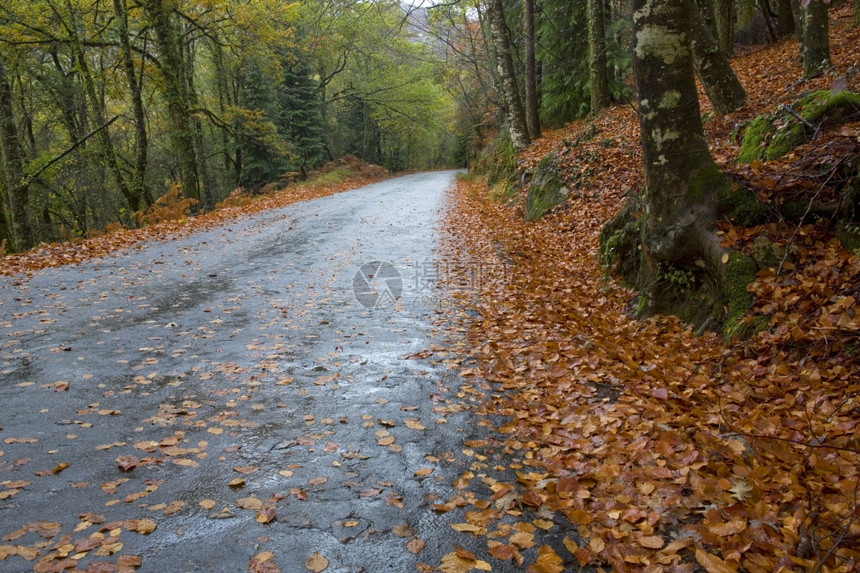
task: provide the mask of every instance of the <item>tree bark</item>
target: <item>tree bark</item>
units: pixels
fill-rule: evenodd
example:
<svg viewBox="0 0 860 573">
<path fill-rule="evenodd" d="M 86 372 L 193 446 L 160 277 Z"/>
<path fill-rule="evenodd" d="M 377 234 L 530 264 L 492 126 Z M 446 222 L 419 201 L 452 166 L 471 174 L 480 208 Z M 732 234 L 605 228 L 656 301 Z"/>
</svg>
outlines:
<svg viewBox="0 0 860 573">
<path fill-rule="evenodd" d="M 745 105 L 746 93 L 733 70 L 727 57 L 718 47 L 716 41 L 698 9 L 692 4 L 691 9 L 692 49 L 695 70 L 716 112 L 721 115 L 739 110 Z"/>
<path fill-rule="evenodd" d="M 606 49 L 604 19 L 604 0 L 588 0 L 588 32 L 589 54 L 590 104 L 592 114 L 597 115 L 609 105 L 609 91 L 606 64 Z"/>
<path fill-rule="evenodd" d="M 769 32 L 772 41 L 776 41 L 779 36 L 773 24 L 773 13 L 768 0 L 758 0 L 759 6 Z"/>
<path fill-rule="evenodd" d="M 29 197 L 29 181 L 24 171 L 24 157 L 13 112 L 12 99 L 12 92 L 3 58 L 0 55 L 0 149 L 2 149 L 3 169 L 9 196 L 9 206 L 15 242 L 14 249 L 21 251 L 31 248 L 34 244 L 34 236 L 28 219 Z"/>
<path fill-rule="evenodd" d="M 75 15 L 75 8 L 67 1 L 67 7 L 69 15 L 69 24 L 66 31 L 69 33 L 70 47 L 77 65 L 78 72 L 82 78 L 95 124 L 103 127 L 107 122 L 104 105 L 97 91 L 89 66 L 89 61 L 78 36 L 79 27 Z M 98 139 L 104 159 L 118 189 L 125 199 L 132 211 L 138 211 L 141 207 L 141 197 L 130 190 L 120 168 L 108 127 L 105 127 L 98 132 Z"/>
<path fill-rule="evenodd" d="M 854 16 L 853 21 L 855 26 L 860 26 L 860 0 L 854 0 L 853 5 L 853 12 Z"/>
<path fill-rule="evenodd" d="M 539 117 L 538 84 L 535 51 L 534 6 L 534 0 L 524 0 L 524 37 L 525 45 L 524 49 L 525 63 L 525 106 L 527 127 L 532 140 L 541 137 L 541 129 Z"/>
<path fill-rule="evenodd" d="M 778 0 L 777 11 L 777 32 L 780 37 L 787 36 L 795 32 L 795 24 L 791 2 L 791 0 Z"/>
<path fill-rule="evenodd" d="M 831 66 L 829 43 L 829 22 L 828 5 L 822 0 L 810 0 L 805 9 L 803 42 L 802 51 L 804 67 L 803 78 L 809 78 L 815 76 Z"/>
<path fill-rule="evenodd" d="M 517 83 L 510 46 L 510 42 L 505 21 L 502 0 L 491 0 L 488 11 L 492 40 L 505 110 L 506 118 L 513 147 L 518 152 L 524 150 L 530 142 L 524 111 Z"/>
<path fill-rule="evenodd" d="M 149 208 L 153 201 L 151 194 L 146 183 L 146 175 L 148 163 L 148 137 L 146 127 L 146 120 L 141 91 L 141 83 L 138 79 L 131 47 L 128 25 L 128 15 L 125 0 L 113 0 L 120 41 L 120 50 L 123 68 L 131 97 L 135 132 L 135 165 L 130 184 L 130 192 L 138 203 L 137 207 L 131 207 L 133 211 Z"/>
<path fill-rule="evenodd" d="M 185 94 L 183 76 L 183 62 L 172 13 L 176 10 L 175 0 L 146 0 L 143 5 L 154 31 L 160 58 L 159 69 L 164 81 L 164 93 L 171 118 L 171 137 L 173 150 L 179 163 L 180 179 L 183 194 L 187 197 L 200 200 L 199 179 L 194 134 Z"/>
<path fill-rule="evenodd" d="M 719 45 L 724 54 L 729 57 L 733 54 L 734 46 L 734 0 L 714 0 L 714 5 L 715 29 Z"/>
<path fill-rule="evenodd" d="M 787 0 L 790 2 L 792 15 L 793 19 L 795 36 L 799 44 L 803 45 L 804 27 L 805 29 L 804 20 L 805 11 L 801 4 L 801 0 Z"/>
<path fill-rule="evenodd" d="M 639 114 L 646 184 L 642 258 L 647 309 L 660 309 L 659 302 L 668 285 L 661 281 L 661 265 L 667 264 L 674 267 L 697 268 L 699 261 L 709 268 L 720 268 L 722 251 L 716 238 L 715 225 L 719 192 L 730 185 L 728 177 L 719 170 L 712 157 L 705 139 L 694 79 L 693 57 L 689 39 L 691 3 L 687 0 L 634 0 L 634 75 L 639 101 Z"/>
</svg>

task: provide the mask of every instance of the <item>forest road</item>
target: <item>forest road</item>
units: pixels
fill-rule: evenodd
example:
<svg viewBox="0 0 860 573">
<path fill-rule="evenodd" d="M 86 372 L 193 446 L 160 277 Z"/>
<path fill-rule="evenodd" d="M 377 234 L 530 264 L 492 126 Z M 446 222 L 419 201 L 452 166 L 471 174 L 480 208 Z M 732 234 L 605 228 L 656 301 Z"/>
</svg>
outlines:
<svg viewBox="0 0 860 573">
<path fill-rule="evenodd" d="M 0 277 L 0 572 L 59 569 L 73 558 L 79 570 L 113 570 L 108 564 L 129 565 L 146 572 L 311 570 L 389 572 L 415 571 L 418 563 L 437 565 L 456 543 L 486 552 L 486 540 L 454 532 L 448 525 L 463 520 L 462 509 L 440 515 L 431 508 L 456 494 L 451 485 L 475 460 L 459 453 L 480 429 L 454 398 L 459 379 L 445 367 L 446 353 L 430 351 L 442 337 L 434 323 L 439 294 L 433 285 L 442 265 L 434 253 L 438 224 L 455 171 L 408 175 L 355 190 L 238 219 L 222 227 L 132 249 L 126 253 L 81 264 L 38 271 L 30 277 Z"/>
</svg>

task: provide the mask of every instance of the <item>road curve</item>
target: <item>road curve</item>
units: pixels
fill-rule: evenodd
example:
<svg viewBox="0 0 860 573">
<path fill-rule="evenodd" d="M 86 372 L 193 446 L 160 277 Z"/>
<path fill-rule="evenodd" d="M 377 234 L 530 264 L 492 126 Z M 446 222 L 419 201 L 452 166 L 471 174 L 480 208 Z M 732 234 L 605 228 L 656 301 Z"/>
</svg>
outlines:
<svg viewBox="0 0 860 573">
<path fill-rule="evenodd" d="M 439 292 L 432 287 L 442 266 L 435 256 L 436 229 L 454 171 L 411 175 L 241 219 L 220 228 L 130 250 L 125 254 L 72 266 L 41 270 L 28 279 L 0 278 L 0 571 L 21 571 L 74 558 L 82 570 L 94 561 L 137 565 L 139 571 L 241 571 L 275 565 L 282 571 L 306 571 L 307 559 L 326 559 L 329 571 L 406 572 L 422 562 L 437 565 L 456 542 L 469 546 L 469 540 L 449 529 L 455 513 L 438 515 L 431 507 L 455 494 L 450 484 L 469 466 L 459 453 L 472 431 L 472 423 L 447 390 L 456 382 L 444 367 L 445 353 L 428 354 L 436 335 L 432 319 Z"/>
</svg>

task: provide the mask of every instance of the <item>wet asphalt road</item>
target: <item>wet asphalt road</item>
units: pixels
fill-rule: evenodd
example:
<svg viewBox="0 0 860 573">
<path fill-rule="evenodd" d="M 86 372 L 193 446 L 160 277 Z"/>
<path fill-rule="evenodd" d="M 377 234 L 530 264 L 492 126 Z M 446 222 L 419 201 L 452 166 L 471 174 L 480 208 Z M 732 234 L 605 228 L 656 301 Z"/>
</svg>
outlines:
<svg viewBox="0 0 860 573">
<path fill-rule="evenodd" d="M 453 182 L 454 171 L 413 175 L 238 220 L 219 228 L 79 265 L 39 271 L 29 279 L 0 277 L 0 559 L 0 571 L 30 571 L 43 558 L 55 563 L 76 556 L 79 570 L 96 561 L 134 564 L 133 554 L 141 558 L 140 572 L 247 571 L 251 560 L 260 554 L 283 571 L 306 571 L 306 560 L 316 552 L 328 559 L 328 571 L 407 572 L 424 562 L 436 566 L 455 542 L 469 546 L 469 537 L 453 532 L 448 524 L 462 520 L 462 513 L 437 514 L 430 505 L 447 501 L 455 492 L 450 484 L 474 461 L 460 454 L 476 428 L 451 394 L 459 382 L 445 366 L 445 352 L 425 353 L 441 340 L 434 322 L 435 227 L 444 207 L 444 189 Z M 367 265 L 380 260 L 394 266 Z"/>
</svg>

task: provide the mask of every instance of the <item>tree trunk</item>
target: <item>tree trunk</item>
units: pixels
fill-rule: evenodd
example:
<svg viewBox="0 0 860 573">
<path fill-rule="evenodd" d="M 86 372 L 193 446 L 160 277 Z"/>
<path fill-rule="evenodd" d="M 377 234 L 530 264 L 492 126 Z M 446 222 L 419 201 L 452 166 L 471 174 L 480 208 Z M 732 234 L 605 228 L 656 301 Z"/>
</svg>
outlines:
<svg viewBox="0 0 860 573">
<path fill-rule="evenodd" d="M 173 150 L 179 163 L 180 177 L 183 194 L 187 197 L 199 200 L 200 194 L 198 170 L 193 130 L 184 90 L 183 73 L 181 52 L 172 17 L 176 7 L 175 0 L 147 0 L 143 4 L 155 33 L 157 46 L 160 56 L 159 69 L 164 81 L 164 95 L 170 112 L 171 138 Z"/>
<path fill-rule="evenodd" d="M 714 0 L 714 5 L 715 29 L 717 36 L 719 46 L 725 55 L 729 57 L 733 54 L 734 46 L 734 4 L 733 0 Z"/>
<path fill-rule="evenodd" d="M 511 139 L 514 149 L 519 152 L 525 149 L 530 142 L 525 116 L 516 78 L 510 46 L 510 42 L 505 21 L 502 0 L 491 0 L 488 11 L 492 40 L 505 110 L 506 119 L 508 124 Z"/>
<path fill-rule="evenodd" d="M 676 304 L 685 297 L 677 283 L 667 279 L 667 269 L 681 269 L 691 273 L 703 267 L 712 271 L 719 281 L 725 266 L 715 227 L 719 197 L 731 185 L 728 177 L 719 170 L 710 153 L 704 135 L 694 78 L 693 56 L 690 44 L 691 6 L 689 0 L 634 0 L 634 74 L 640 108 L 639 113 L 646 185 L 645 212 L 642 223 L 642 309 L 644 313 L 667 312 L 676 313 L 673 306 L 666 306 L 667 299 Z"/>
<path fill-rule="evenodd" d="M 214 199 L 212 193 L 216 186 L 211 174 L 206 158 L 207 154 L 205 150 L 203 128 L 199 115 L 192 115 L 190 121 L 196 154 L 201 186 L 199 198 L 204 209 L 214 208 Z M 182 58 L 185 63 L 183 69 L 188 71 L 183 75 L 186 81 L 185 86 L 186 102 L 190 108 L 196 109 L 200 106 L 194 81 L 195 76 L 194 67 L 194 47 L 193 43 L 188 46 L 187 54 Z"/>
<path fill-rule="evenodd" d="M 541 131 L 539 116 L 538 86 L 535 52 L 534 7 L 534 0 L 524 0 L 524 4 L 525 78 L 525 90 L 526 122 L 531 139 L 536 139 L 540 137 Z"/>
<path fill-rule="evenodd" d="M 805 9 L 804 28 L 802 52 L 804 65 L 803 78 L 809 78 L 815 76 L 830 67 L 829 32 L 829 22 L 828 5 L 822 0 L 810 0 Z"/>
<path fill-rule="evenodd" d="M 604 22 L 604 0 L 588 0 L 588 32 L 589 54 L 590 105 L 592 115 L 597 115 L 609 105 L 609 91 L 606 64 L 606 48 Z"/>
<path fill-rule="evenodd" d="M 696 6 L 691 4 L 691 12 L 692 48 L 695 70 L 702 83 L 715 111 L 721 115 L 739 110 L 744 106 L 746 97 L 745 91 L 733 70 L 727 57 L 719 50 L 716 41 Z"/>
<path fill-rule="evenodd" d="M 89 66 L 89 61 L 78 36 L 79 27 L 75 17 L 75 9 L 67 2 L 70 20 L 67 30 L 69 34 L 70 44 L 77 66 L 78 72 L 83 80 L 95 124 L 104 127 L 107 123 L 104 104 L 97 91 Z M 118 162 L 109 129 L 105 127 L 98 132 L 98 139 L 104 159 L 118 189 L 125 199 L 132 211 L 138 211 L 142 205 L 141 197 L 131 191 L 126 182 Z"/>
<path fill-rule="evenodd" d="M 768 0 L 758 0 L 760 9 L 771 37 L 771 41 L 777 41 L 779 37 L 776 30 L 773 25 L 773 13 Z"/>
<path fill-rule="evenodd" d="M 138 79 L 133 58 L 128 26 L 128 15 L 125 0 L 113 0 L 118 28 L 122 63 L 131 96 L 135 133 L 135 147 L 136 147 L 134 172 L 130 184 L 130 192 L 142 204 L 132 210 L 146 209 L 152 204 L 153 199 L 146 183 L 146 174 L 148 163 L 148 139 L 146 127 L 146 120 L 141 91 L 141 83 Z"/>
<path fill-rule="evenodd" d="M 860 26 L 860 0 L 854 0 L 853 5 L 853 12 L 854 16 L 853 20 L 855 26 Z"/>
<path fill-rule="evenodd" d="M 804 19 L 805 11 L 801 4 L 801 0 L 787 0 L 790 2 L 792 15 L 793 19 L 795 36 L 799 44 L 803 44 L 804 28 L 805 28 Z"/>
<path fill-rule="evenodd" d="M 12 100 L 12 92 L 8 79 L 4 60 L 0 56 L 0 149 L 2 149 L 2 171 L 5 175 L 9 198 L 9 205 L 15 242 L 14 248 L 19 251 L 30 249 L 34 244 L 34 236 L 28 220 L 29 194 L 29 182 L 24 171 L 24 158 L 13 113 Z"/>
<path fill-rule="evenodd" d="M 795 32 L 795 24 L 791 2 L 791 0 L 778 0 L 777 11 L 777 32 L 780 37 L 785 37 Z"/>
</svg>

